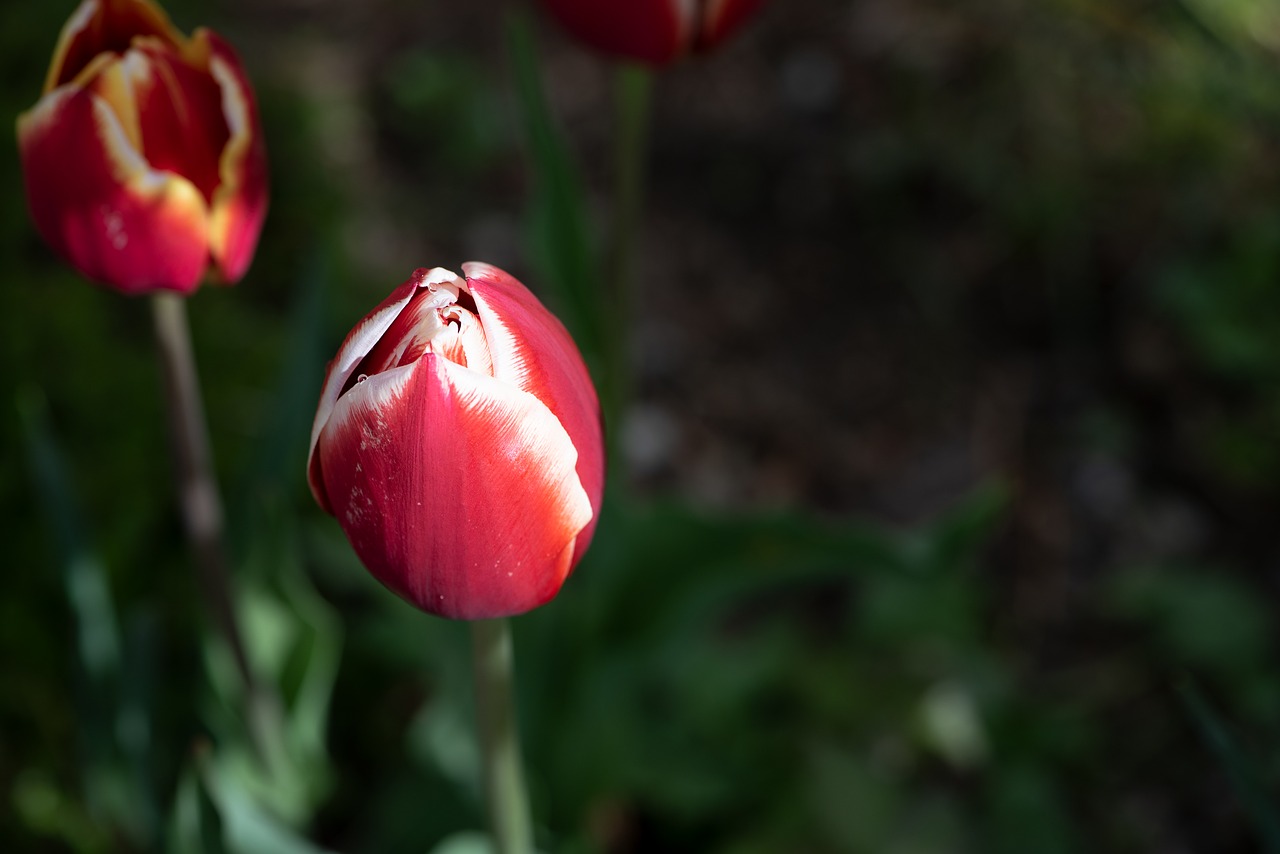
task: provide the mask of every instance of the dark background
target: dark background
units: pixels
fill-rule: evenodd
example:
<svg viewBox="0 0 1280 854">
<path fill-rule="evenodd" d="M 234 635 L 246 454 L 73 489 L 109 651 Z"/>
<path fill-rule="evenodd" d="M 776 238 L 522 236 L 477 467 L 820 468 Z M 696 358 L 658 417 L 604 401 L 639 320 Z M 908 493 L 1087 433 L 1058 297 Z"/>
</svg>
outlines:
<svg viewBox="0 0 1280 854">
<path fill-rule="evenodd" d="M 1279 10 L 1264 2 L 1064 0 L 792 0 L 772 3 L 720 51 L 666 69 L 654 78 L 645 207 L 635 251 L 627 335 L 633 399 L 610 432 L 620 448 L 596 545 L 559 600 L 515 625 L 527 761 L 541 847 L 546 851 L 1276 852 L 1280 706 L 1275 634 L 1280 466 Z M 15 142 L 0 140 L 0 347 L 0 515 L 6 556 L 0 582 L 0 839 L 16 851 L 178 850 L 199 764 L 226 829 L 247 809 L 226 791 L 246 792 L 312 842 L 343 852 L 421 851 L 484 823 L 474 772 L 465 628 L 415 613 L 370 582 L 305 489 L 306 441 L 324 364 L 347 329 L 414 268 L 486 260 L 508 268 L 555 307 L 558 292 L 531 224 L 541 190 L 509 49 L 514 19 L 534 39 L 549 107 L 577 169 L 591 235 L 603 247 L 611 220 L 614 69 L 521 4 L 273 0 L 169 5 L 180 29 L 208 23 L 236 44 L 256 84 L 272 166 L 272 207 L 254 267 L 235 289 L 202 288 L 189 305 L 254 653 L 287 695 L 294 764 L 264 793 L 235 761 L 234 691 L 205 624 L 174 504 L 148 306 L 78 281 L 38 240 L 25 213 Z M 22 3 L 0 9 L 1 96 L 11 117 L 35 102 L 68 3 Z M 94 675 L 94 588 L 113 600 L 123 650 L 119 672 Z M 68 495 L 49 499 L 48 451 L 63 455 Z"/>
</svg>

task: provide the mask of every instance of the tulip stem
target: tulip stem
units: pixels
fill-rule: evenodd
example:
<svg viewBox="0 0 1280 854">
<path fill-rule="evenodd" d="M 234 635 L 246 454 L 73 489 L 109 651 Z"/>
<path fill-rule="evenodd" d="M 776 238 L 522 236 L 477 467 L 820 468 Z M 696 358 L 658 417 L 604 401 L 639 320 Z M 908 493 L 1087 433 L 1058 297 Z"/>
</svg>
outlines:
<svg viewBox="0 0 1280 854">
<path fill-rule="evenodd" d="M 508 619 L 475 621 L 471 623 L 478 732 L 483 754 L 485 790 L 495 847 L 498 854 L 529 854 L 533 851 L 531 818 L 523 774 L 513 691 L 513 650 Z"/>
<path fill-rule="evenodd" d="M 195 557 L 200 586 L 217 628 L 228 645 L 246 694 L 250 732 L 260 756 L 269 758 L 267 730 L 271 710 L 252 671 L 235 610 L 223 541 L 223 509 L 213 470 L 212 457 L 186 310 L 186 298 L 172 293 L 156 293 L 152 298 L 153 319 L 160 352 L 183 522 Z"/>
<path fill-rule="evenodd" d="M 628 347 L 629 341 L 631 268 L 643 202 L 652 76 L 648 70 L 640 66 L 624 64 L 618 68 L 615 87 L 614 174 L 613 224 L 606 269 L 609 292 L 606 323 L 612 348 L 606 406 L 613 417 L 611 435 L 618 436 L 619 422 L 631 394 Z"/>
</svg>

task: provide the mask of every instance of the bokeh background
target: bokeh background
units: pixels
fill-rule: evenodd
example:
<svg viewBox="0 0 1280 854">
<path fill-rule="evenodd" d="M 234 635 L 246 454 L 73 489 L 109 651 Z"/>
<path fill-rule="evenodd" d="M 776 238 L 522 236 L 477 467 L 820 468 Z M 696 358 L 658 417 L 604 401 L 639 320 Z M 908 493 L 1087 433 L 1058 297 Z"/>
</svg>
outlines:
<svg viewBox="0 0 1280 854">
<path fill-rule="evenodd" d="M 1280 851 L 1280 686 L 1275 633 L 1280 560 L 1280 6 L 1268 0 L 791 0 L 771 4 L 720 52 L 664 70 L 653 82 L 648 168 L 627 319 L 629 402 L 615 424 L 611 492 L 593 550 L 557 601 L 515 622 L 522 724 L 540 847 L 552 852 L 874 852 L 878 854 Z M 148 306 L 82 283 L 43 247 L 26 217 L 14 139 L 0 136 L 0 532 L 0 846 L 6 851 L 472 851 L 484 822 L 474 761 L 466 627 L 419 615 L 369 580 L 305 488 L 306 443 L 324 364 L 350 325 L 416 268 L 484 259 L 508 268 L 574 321 L 546 218 L 581 210 L 588 259 L 609 237 L 616 68 L 573 44 L 529 4 L 302 0 L 167 5 L 180 28 L 210 24 L 236 44 L 256 83 L 272 163 L 272 206 L 255 265 L 236 289 L 202 289 L 189 304 L 247 627 L 259 668 L 281 687 L 287 707 L 285 757 L 270 775 L 247 759 L 225 652 L 209 632 L 176 514 Z M 68 1 L 0 7 L 3 113 L 12 117 L 35 102 Z M 532 50 L 539 74 L 513 58 L 513 44 Z M 520 90 L 540 80 L 546 112 Z"/>
</svg>

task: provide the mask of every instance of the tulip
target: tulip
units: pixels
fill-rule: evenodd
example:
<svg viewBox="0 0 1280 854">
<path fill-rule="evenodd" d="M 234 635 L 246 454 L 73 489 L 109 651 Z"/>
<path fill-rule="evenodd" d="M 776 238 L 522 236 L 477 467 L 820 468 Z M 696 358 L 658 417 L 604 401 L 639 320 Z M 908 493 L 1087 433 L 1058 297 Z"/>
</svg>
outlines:
<svg viewBox="0 0 1280 854">
<path fill-rule="evenodd" d="M 162 290 L 192 293 L 210 269 L 222 283 L 237 282 L 252 259 L 267 205 L 266 159 L 255 99 L 238 57 L 221 37 L 204 28 L 185 38 L 151 0 L 84 0 L 62 29 L 40 100 L 18 119 L 17 129 L 28 203 L 36 226 L 47 243 L 85 276 L 128 294 Z"/>
<path fill-rule="evenodd" d="M 691 0 L 629 0 L 625 2 L 608 2 L 604 0 L 542 0 L 542 5 L 574 36 L 590 46 L 604 53 L 641 61 L 653 65 L 663 65 L 685 54 L 709 50 L 727 36 L 763 4 L 764 0 L 708 0 L 702 3 Z"/>
<path fill-rule="evenodd" d="M 598 398 L 580 355 L 564 327 L 519 281 L 493 266 L 475 262 L 463 265 L 464 278 L 442 268 L 420 269 L 351 330 L 328 369 L 312 432 L 308 474 L 312 494 L 325 511 L 335 515 L 359 558 L 375 577 L 394 592 L 423 611 L 454 619 L 487 619 L 521 614 L 552 599 L 583 555 L 594 532 L 603 491 L 604 453 Z"/>
</svg>

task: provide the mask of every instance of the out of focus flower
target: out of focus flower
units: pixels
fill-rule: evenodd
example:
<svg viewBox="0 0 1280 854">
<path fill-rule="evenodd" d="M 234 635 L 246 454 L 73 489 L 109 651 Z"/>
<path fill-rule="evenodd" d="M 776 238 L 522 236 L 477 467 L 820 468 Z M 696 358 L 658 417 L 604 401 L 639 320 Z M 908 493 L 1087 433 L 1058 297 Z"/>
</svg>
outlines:
<svg viewBox="0 0 1280 854">
<path fill-rule="evenodd" d="M 516 279 L 489 264 L 467 263 L 464 278 L 442 268 L 420 269 L 352 329 L 328 369 L 312 433 L 308 477 L 314 497 L 338 521 L 364 565 L 387 587 L 426 612 L 459 619 L 493 618 L 523 613 L 553 598 L 590 543 L 601 503 L 604 473 L 603 436 L 596 393 L 576 346 L 560 322 Z"/>
<path fill-rule="evenodd" d="M 62 29 L 40 100 L 18 119 L 17 129 L 28 203 L 37 228 L 47 242 L 85 276 L 129 294 L 163 289 L 191 293 L 211 267 L 217 279 L 230 284 L 242 277 L 252 258 L 267 206 L 266 159 L 256 104 L 239 59 L 223 39 L 204 28 L 185 38 L 151 0 L 84 0 Z"/>
<path fill-rule="evenodd" d="M 543 6 L 574 36 L 586 44 L 602 52 L 655 65 L 665 64 L 685 54 L 709 50 L 733 31 L 763 4 L 764 0 L 707 0 L 701 3 L 690 0 L 628 0 L 624 2 L 609 2 L 605 0 L 541 0 Z"/>
</svg>

